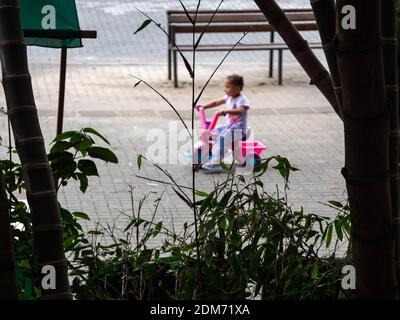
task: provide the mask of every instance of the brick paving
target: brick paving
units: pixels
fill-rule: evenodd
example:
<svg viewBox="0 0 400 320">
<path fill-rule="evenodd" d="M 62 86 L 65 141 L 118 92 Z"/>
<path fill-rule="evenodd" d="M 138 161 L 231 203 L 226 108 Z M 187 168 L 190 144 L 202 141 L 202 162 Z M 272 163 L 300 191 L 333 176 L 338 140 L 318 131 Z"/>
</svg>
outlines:
<svg viewBox="0 0 400 320">
<path fill-rule="evenodd" d="M 176 116 L 167 104 L 151 90 L 142 84 L 134 89 L 135 80 L 130 75 L 138 76 L 152 84 L 175 105 L 189 126 L 191 115 L 190 107 L 191 93 L 189 78 L 184 69 L 180 68 L 181 88 L 175 89 L 167 79 L 166 52 L 166 41 L 156 28 L 150 27 L 135 37 L 131 34 L 143 20 L 136 7 L 151 14 L 165 23 L 165 10 L 176 7 L 177 1 L 164 0 L 152 1 L 99 1 L 77 0 L 82 28 L 99 30 L 99 39 L 85 41 L 85 48 L 70 51 L 67 79 L 65 130 L 79 129 L 88 126 L 93 127 L 107 136 L 120 160 L 118 165 L 99 164 L 100 178 L 91 178 L 88 192 L 84 195 L 79 192 L 78 186 L 72 185 L 60 192 L 60 200 L 68 209 L 86 211 L 94 221 L 109 222 L 119 217 L 121 211 L 129 213 L 130 207 L 129 184 L 135 186 L 134 198 L 136 202 L 147 192 L 158 192 L 149 198 L 154 199 L 163 193 L 163 199 L 157 218 L 171 223 L 172 219 L 176 229 L 186 221 L 192 221 L 192 213 L 171 189 L 161 184 L 136 178 L 135 154 L 145 154 L 150 143 L 149 129 L 160 129 L 168 133 L 169 126 L 179 126 Z M 322 203 L 333 199 L 342 200 L 346 199 L 345 184 L 339 172 L 344 163 L 343 126 L 326 101 L 316 88 L 308 84 L 309 79 L 288 52 L 285 57 L 284 70 L 284 86 L 277 86 L 277 79 L 267 78 L 267 53 L 240 52 L 232 55 L 215 75 L 201 101 L 223 96 L 222 80 L 226 74 L 237 72 L 244 75 L 246 84 L 244 92 L 251 101 L 250 124 L 254 130 L 256 139 L 263 141 L 268 147 L 267 156 L 279 154 L 286 157 L 300 170 L 292 175 L 288 200 L 297 208 L 304 206 L 305 210 L 330 216 L 336 213 Z M 50 143 L 55 131 L 58 82 L 58 50 L 29 47 L 30 70 L 32 74 L 35 95 L 46 142 Z M 196 88 L 198 92 L 219 59 L 218 54 L 201 54 L 197 68 Z M 191 180 L 190 165 L 167 164 L 162 165 L 169 170 L 179 183 L 190 186 Z M 199 189 L 209 190 L 214 179 L 224 179 L 224 174 L 210 176 L 200 172 L 197 177 Z M 251 1 L 227 0 L 225 5 L 237 9 L 255 7 Z M 276 184 L 283 185 L 275 173 L 270 172 L 263 179 L 273 191 Z M 139 174 L 158 179 L 165 179 L 155 169 L 145 165 Z M 278 1 L 286 7 L 307 7 L 310 1 L 296 0 Z M 4 117 L 0 121 L 3 141 L 7 141 L 7 123 Z M 143 214 L 149 218 L 153 205 L 151 201 L 144 207 Z M 218 1 L 203 1 L 204 8 L 215 7 Z M 192 6 L 196 1 L 186 1 Z M 175 157 L 182 155 L 171 153 Z"/>
</svg>

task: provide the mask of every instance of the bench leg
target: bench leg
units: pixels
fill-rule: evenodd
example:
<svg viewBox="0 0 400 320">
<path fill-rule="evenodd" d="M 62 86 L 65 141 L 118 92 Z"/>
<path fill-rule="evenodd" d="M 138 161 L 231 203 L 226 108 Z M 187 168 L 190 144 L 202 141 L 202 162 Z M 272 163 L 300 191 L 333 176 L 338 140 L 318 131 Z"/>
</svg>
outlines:
<svg viewBox="0 0 400 320">
<path fill-rule="evenodd" d="M 168 80 L 171 80 L 172 78 L 172 68 L 171 63 L 172 65 L 172 60 L 171 56 L 172 54 L 170 48 L 168 48 Z"/>
<path fill-rule="evenodd" d="M 278 69 L 279 67 L 278 72 L 278 81 L 279 85 L 282 85 L 282 69 L 283 51 L 281 48 L 279 51 L 279 56 Z"/>
<path fill-rule="evenodd" d="M 177 54 L 176 50 L 173 50 L 173 61 L 174 77 L 174 87 L 177 88 L 178 86 L 178 76 L 177 67 L 178 69 L 177 60 Z"/>
<path fill-rule="evenodd" d="M 270 54 L 269 69 L 269 78 L 272 78 L 273 76 L 273 66 L 274 54 L 274 50 L 270 50 Z M 270 43 L 274 43 L 274 32 L 272 31 L 270 35 Z"/>
</svg>

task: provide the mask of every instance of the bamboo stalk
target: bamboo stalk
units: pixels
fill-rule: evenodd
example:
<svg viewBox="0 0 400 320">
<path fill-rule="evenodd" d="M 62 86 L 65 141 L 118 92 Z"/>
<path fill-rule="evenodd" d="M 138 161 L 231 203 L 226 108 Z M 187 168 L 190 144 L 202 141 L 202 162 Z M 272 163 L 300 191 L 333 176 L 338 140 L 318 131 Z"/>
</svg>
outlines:
<svg viewBox="0 0 400 320">
<path fill-rule="evenodd" d="M 345 136 L 345 167 L 342 172 L 346 180 L 350 206 L 352 227 L 352 245 L 353 257 L 356 270 L 356 286 L 360 298 L 398 299 L 398 292 L 395 269 L 394 240 L 389 172 L 389 112 L 386 102 L 384 68 L 382 54 L 380 0 L 337 0 L 337 54 L 343 93 L 343 109 Z M 356 14 L 356 29 L 342 29 L 342 8 L 346 5 L 354 6 Z"/>
<path fill-rule="evenodd" d="M 18 294 L 16 280 L 16 272 L 12 241 L 10 230 L 9 203 L 6 192 L 4 177 L 0 161 L 0 300 L 18 300 Z"/>
<path fill-rule="evenodd" d="M 47 274 L 42 274 L 42 267 L 48 265 L 55 268 L 55 279 L 56 285 L 55 289 L 42 287 L 42 293 L 43 299 L 72 299 L 69 287 L 67 265 L 63 245 L 63 230 L 52 173 L 47 157 L 33 94 L 31 80 L 28 68 L 26 47 L 21 26 L 18 0 L 0 0 L 0 53 L 3 77 L 3 83 L 9 116 L 19 157 L 22 165 L 24 179 L 27 185 L 27 197 L 32 216 L 33 235 L 36 259 L 39 267 L 38 273 L 44 278 Z"/>
<path fill-rule="evenodd" d="M 390 134 L 389 139 L 390 149 L 389 153 L 390 161 L 390 171 L 391 191 L 392 211 L 393 221 L 396 239 L 395 253 L 396 261 L 396 271 L 398 283 L 400 279 L 400 229 L 399 186 L 399 100 L 397 50 L 397 29 L 396 0 L 386 0 L 382 2 L 382 33 L 383 53 L 385 72 L 386 93 L 390 115 Z"/>
<path fill-rule="evenodd" d="M 288 46 L 290 50 L 311 79 L 311 83 L 315 84 L 320 91 L 326 98 L 340 118 L 341 115 L 333 87 L 331 78 L 329 74 L 309 47 L 307 41 L 305 41 L 293 25 L 279 6 L 274 0 L 254 0 L 269 22 L 276 30 Z"/>
<path fill-rule="evenodd" d="M 342 90 L 340 82 L 340 78 L 335 49 L 333 44 L 336 33 L 336 5 L 334 0 L 310 0 L 310 1 L 318 27 L 319 32 L 325 55 L 328 65 L 340 112 L 342 112 Z"/>
</svg>

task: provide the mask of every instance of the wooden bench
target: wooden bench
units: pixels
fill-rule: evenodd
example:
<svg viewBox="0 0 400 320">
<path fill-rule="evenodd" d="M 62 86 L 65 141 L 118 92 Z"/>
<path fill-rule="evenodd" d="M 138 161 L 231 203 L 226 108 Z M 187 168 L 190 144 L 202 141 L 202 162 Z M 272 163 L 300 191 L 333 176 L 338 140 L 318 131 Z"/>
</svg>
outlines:
<svg viewBox="0 0 400 320">
<path fill-rule="evenodd" d="M 261 50 L 270 51 L 269 64 L 269 77 L 273 77 L 273 69 L 274 51 L 278 51 L 278 79 L 279 85 L 282 85 L 282 70 L 283 50 L 289 49 L 285 43 L 275 43 L 275 30 L 273 26 L 269 24 L 267 20 L 261 11 L 257 10 L 237 11 L 239 10 L 220 10 L 214 17 L 211 23 L 206 30 L 206 33 L 232 33 L 255 32 L 266 32 L 270 33 L 269 41 L 261 43 L 240 43 L 233 50 L 250 51 Z M 177 55 L 178 55 L 177 46 L 181 52 L 189 52 L 194 50 L 192 44 L 179 43 L 177 40 L 177 35 L 182 34 L 193 34 L 193 27 L 184 11 L 174 10 L 167 11 L 168 31 L 169 36 L 168 43 L 168 79 L 171 80 L 173 67 L 174 86 L 178 88 Z M 286 14 L 298 31 L 316 31 L 318 29 L 312 9 L 285 9 Z M 213 11 L 204 10 L 198 12 L 197 21 L 194 31 L 197 33 L 203 32 L 212 16 Z M 229 51 L 233 47 L 235 43 L 227 43 L 225 44 L 200 44 L 195 51 L 203 52 L 210 51 Z M 310 49 L 321 49 L 323 44 L 319 43 L 309 43 Z M 194 18 L 195 11 L 189 11 L 189 14 Z"/>
</svg>

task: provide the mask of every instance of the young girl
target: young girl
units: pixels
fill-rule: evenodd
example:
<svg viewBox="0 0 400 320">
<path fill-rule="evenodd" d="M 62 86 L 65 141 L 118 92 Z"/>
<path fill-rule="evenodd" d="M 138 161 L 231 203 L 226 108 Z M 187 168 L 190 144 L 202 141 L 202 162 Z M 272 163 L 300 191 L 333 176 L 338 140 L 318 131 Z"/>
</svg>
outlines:
<svg viewBox="0 0 400 320">
<path fill-rule="evenodd" d="M 232 143 L 245 139 L 246 131 L 248 128 L 248 112 L 250 108 L 248 99 L 241 93 L 244 85 L 243 77 L 238 75 L 231 75 L 226 78 L 224 82 L 225 92 L 226 95 L 222 98 L 211 101 L 201 106 L 205 109 L 213 108 L 224 104 L 228 107 L 217 112 L 221 116 L 226 116 L 227 120 L 226 124 L 215 128 L 217 134 L 216 143 L 214 147 L 213 157 L 216 161 L 212 163 L 203 164 L 203 169 L 215 169 L 220 168 L 219 162 L 223 159 L 227 150 L 231 149 Z M 196 108 L 200 108 L 199 104 Z"/>
</svg>

